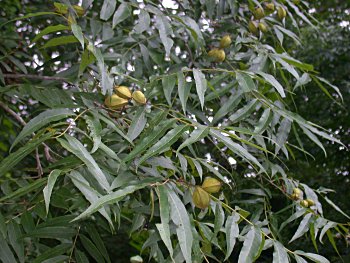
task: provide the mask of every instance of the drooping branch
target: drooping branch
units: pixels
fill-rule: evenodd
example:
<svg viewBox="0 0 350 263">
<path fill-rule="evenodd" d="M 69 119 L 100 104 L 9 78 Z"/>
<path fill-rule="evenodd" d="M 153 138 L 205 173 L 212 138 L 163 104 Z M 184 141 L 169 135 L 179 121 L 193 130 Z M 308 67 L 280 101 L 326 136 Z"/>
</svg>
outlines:
<svg viewBox="0 0 350 263">
<path fill-rule="evenodd" d="M 66 82 L 68 81 L 67 79 L 62 77 L 44 76 L 37 75 L 25 74 L 3 74 L 4 78 L 17 79 L 25 78 L 28 79 L 48 80 L 50 80 Z"/>
</svg>

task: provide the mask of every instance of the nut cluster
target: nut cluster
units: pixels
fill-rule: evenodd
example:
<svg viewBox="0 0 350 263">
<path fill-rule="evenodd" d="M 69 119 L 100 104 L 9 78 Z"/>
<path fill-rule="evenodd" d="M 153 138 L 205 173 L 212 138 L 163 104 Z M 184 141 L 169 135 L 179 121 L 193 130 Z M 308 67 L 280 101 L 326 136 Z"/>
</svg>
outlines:
<svg viewBox="0 0 350 263">
<path fill-rule="evenodd" d="M 225 36 L 221 38 L 219 46 L 219 48 L 215 48 L 211 49 L 208 53 L 208 56 L 215 62 L 222 62 L 225 60 L 226 56 L 224 49 L 229 47 L 231 45 L 232 41 L 230 36 L 229 35 L 225 35 Z"/>
<path fill-rule="evenodd" d="M 306 208 L 309 207 L 316 205 L 314 204 L 316 203 L 312 200 L 310 199 L 305 199 L 300 201 L 300 205 Z M 302 192 L 299 188 L 294 188 L 293 190 L 293 194 L 291 196 L 292 199 L 295 200 L 299 200 L 301 198 Z"/>
<path fill-rule="evenodd" d="M 220 191 L 222 185 L 220 181 L 214 178 L 208 177 L 206 178 L 205 178 L 201 186 L 196 186 L 192 196 L 194 205 L 199 208 L 204 209 L 208 207 L 210 202 L 210 197 L 209 193 L 216 193 Z"/>
<path fill-rule="evenodd" d="M 139 90 L 135 91 L 132 94 L 129 88 L 125 86 L 117 86 L 113 89 L 115 93 L 110 96 L 106 97 L 104 102 L 105 106 L 111 109 L 118 109 L 122 108 L 126 105 L 127 105 L 130 99 L 133 99 L 137 104 L 141 104 L 142 105 L 146 103 L 146 98 L 144 94 L 140 91 Z"/>
<path fill-rule="evenodd" d="M 275 6 L 273 2 L 266 2 L 264 5 L 265 8 L 261 7 L 256 7 L 254 11 L 253 12 L 254 19 L 250 20 L 248 23 L 248 30 L 253 34 L 258 35 L 259 31 L 263 33 L 269 32 L 268 31 L 268 27 L 264 21 L 263 22 L 263 18 L 267 15 L 274 13 L 275 9 Z M 287 15 L 286 11 L 282 6 L 278 6 L 277 9 L 277 16 L 279 20 L 283 20 Z"/>
</svg>

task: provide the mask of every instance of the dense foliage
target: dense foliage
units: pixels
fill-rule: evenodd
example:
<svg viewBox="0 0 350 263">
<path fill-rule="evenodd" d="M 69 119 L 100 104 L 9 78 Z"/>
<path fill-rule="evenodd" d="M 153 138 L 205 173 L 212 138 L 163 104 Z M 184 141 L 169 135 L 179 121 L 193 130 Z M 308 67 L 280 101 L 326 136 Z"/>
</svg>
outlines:
<svg viewBox="0 0 350 263">
<path fill-rule="evenodd" d="M 314 148 L 319 147 L 325 156 L 329 147 L 345 147 L 337 137 L 338 126 L 329 131 L 308 120 L 309 115 L 302 91 L 320 89 L 327 98 L 322 106 L 342 107 L 343 98 L 337 87 L 327 80 L 340 85 L 332 76 L 320 75 L 312 65 L 296 59 L 296 55 L 310 62 L 320 53 L 315 49 L 296 52 L 303 47 L 297 32 L 307 30 L 314 35 L 319 25 L 306 1 L 274 1 L 270 2 L 225 0 L 185 1 L 83 1 L 80 7 L 75 2 L 47 3 L 32 1 L 26 5 L 8 0 L 0 3 L 1 11 L 0 51 L 1 115 L 0 148 L 3 158 L 0 164 L 0 259 L 5 262 L 129 262 L 124 253 L 127 241 L 119 235 L 127 233 L 135 254 L 160 262 L 252 262 L 256 260 L 260 262 L 330 262 L 322 254 L 321 244 L 327 239 L 337 254 L 344 254 L 337 249 L 338 238 L 344 244 L 348 236 L 349 216 L 327 196 L 332 192 L 329 185 L 317 186 L 303 173 L 308 170 L 321 173 L 320 168 L 310 169 L 308 160 L 322 158 Z M 311 252 L 301 241 L 304 237 L 314 245 Z M 338 162 L 337 151 L 331 152 L 330 158 Z M 119 86 L 129 87 L 134 96 L 125 89 L 113 89 Z M 141 257 L 137 256 L 130 261 L 141 262 Z M 325 98 L 318 94 L 310 99 Z M 325 203 L 329 211 L 323 213 Z"/>
</svg>

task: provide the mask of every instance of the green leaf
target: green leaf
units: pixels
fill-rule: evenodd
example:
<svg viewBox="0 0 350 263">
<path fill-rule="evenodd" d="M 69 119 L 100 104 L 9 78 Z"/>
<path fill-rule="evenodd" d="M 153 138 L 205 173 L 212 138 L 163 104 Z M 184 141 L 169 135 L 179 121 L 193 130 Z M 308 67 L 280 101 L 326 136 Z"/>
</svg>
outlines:
<svg viewBox="0 0 350 263">
<path fill-rule="evenodd" d="M 286 142 L 288 138 L 291 127 L 292 122 L 289 119 L 285 118 L 284 118 L 280 124 L 276 136 L 276 143 L 275 152 L 276 156 L 277 154 L 282 147 L 283 147 Z"/>
<path fill-rule="evenodd" d="M 32 43 L 34 43 L 36 42 L 45 35 L 56 32 L 65 30 L 69 30 L 70 29 L 69 26 L 64 25 L 60 24 L 58 25 L 49 26 L 44 29 L 38 33 L 32 41 Z"/>
<path fill-rule="evenodd" d="M 160 13 L 156 15 L 155 21 L 156 21 L 155 25 L 156 27 L 159 31 L 160 38 L 163 45 L 165 49 L 167 57 L 168 56 L 170 56 L 170 51 L 174 43 L 174 41 L 169 37 L 167 36 L 172 34 L 171 26 L 168 20 L 165 16 Z"/>
<path fill-rule="evenodd" d="M 176 76 L 174 75 L 167 75 L 162 78 L 162 84 L 165 97 L 169 105 L 173 104 L 172 103 L 171 100 L 171 94 L 175 86 L 176 82 Z"/>
<path fill-rule="evenodd" d="M 332 234 L 331 230 L 328 230 L 326 233 L 329 240 L 332 246 L 337 253 L 340 258 L 341 256 L 338 250 L 336 243 Z"/>
<path fill-rule="evenodd" d="M 240 87 L 242 88 L 244 92 L 249 92 L 255 90 L 257 90 L 256 86 L 251 76 L 250 75 L 243 72 L 236 72 L 236 78 L 238 82 Z"/>
<path fill-rule="evenodd" d="M 286 263 L 290 262 L 289 259 L 288 254 L 284 247 L 280 242 L 276 241 L 274 243 L 273 263 Z"/>
<path fill-rule="evenodd" d="M 100 235 L 94 226 L 90 225 L 88 225 L 86 230 L 91 238 L 91 239 L 98 250 L 102 255 L 107 262 L 110 263 L 111 261 L 109 257 L 108 252 Z"/>
<path fill-rule="evenodd" d="M 90 239 L 85 236 L 86 235 L 80 234 L 79 237 L 83 246 L 88 253 L 94 258 L 96 262 L 103 263 L 106 261 L 104 259 L 100 252 Z"/>
<path fill-rule="evenodd" d="M 20 227 L 16 222 L 12 220 L 8 225 L 7 230 L 8 228 L 8 234 L 10 243 L 12 247 L 16 253 L 18 258 L 21 263 L 23 263 L 25 259 L 24 250 L 24 244 L 22 236 L 21 228 Z"/>
<path fill-rule="evenodd" d="M 254 133 L 261 133 L 265 131 L 268 126 L 271 122 L 273 118 L 273 114 L 271 112 L 270 108 L 266 108 L 268 109 L 265 109 L 258 122 L 256 126 L 255 125 Z"/>
<path fill-rule="evenodd" d="M 187 85 L 187 83 L 185 79 L 185 77 L 182 71 L 180 71 L 177 73 L 178 83 L 178 92 L 180 100 L 184 113 L 186 113 L 186 105 L 190 90 L 189 85 Z"/>
<path fill-rule="evenodd" d="M 329 263 L 331 262 L 324 257 L 323 256 L 312 253 L 306 253 L 302 251 L 298 250 L 294 252 L 296 253 L 294 254 L 296 254 L 306 257 L 311 260 L 318 263 Z"/>
<path fill-rule="evenodd" d="M 191 252 L 192 254 L 193 235 L 191 229 L 191 225 L 188 213 L 184 205 L 180 199 L 173 190 L 168 191 L 168 196 L 170 204 L 171 212 L 171 218 L 176 227 L 176 231 L 178 239 L 183 256 L 187 263 L 192 263 L 192 259 Z"/>
<path fill-rule="evenodd" d="M 138 165 L 139 165 L 149 158 L 162 152 L 168 148 L 172 145 L 182 136 L 185 131 L 189 129 L 189 126 L 185 125 L 180 125 L 175 128 L 171 130 L 164 136 L 145 153 L 145 155 L 140 158 Z"/>
<path fill-rule="evenodd" d="M 84 36 L 82 30 L 80 26 L 74 23 L 74 24 L 71 25 L 71 29 L 74 35 L 79 41 L 82 46 L 83 51 L 84 49 L 85 44 L 84 41 Z"/>
<path fill-rule="evenodd" d="M 236 242 L 236 240 L 239 235 L 239 229 L 238 222 L 240 218 L 240 216 L 238 213 L 234 212 L 234 215 L 230 216 L 227 217 L 225 225 L 226 237 L 226 253 L 224 261 L 226 261 L 230 256 L 232 252 Z"/>
<path fill-rule="evenodd" d="M 76 221 L 89 216 L 100 209 L 101 208 L 106 205 L 114 203 L 120 200 L 127 195 L 128 195 L 136 191 L 144 188 L 160 180 L 160 178 L 146 178 L 148 179 L 141 180 L 129 185 L 124 188 L 118 190 L 109 194 L 103 196 L 89 206 L 86 210 L 72 221 Z"/>
<path fill-rule="evenodd" d="M 147 117 L 146 119 L 145 112 L 146 108 L 144 107 L 139 108 L 132 119 L 132 122 L 128 130 L 127 136 L 129 137 L 131 141 L 135 140 L 142 132 L 145 127 L 147 122 Z"/>
<path fill-rule="evenodd" d="M 224 223 L 225 219 L 225 214 L 222 207 L 220 203 L 216 203 L 215 206 L 215 214 L 214 229 L 212 239 L 215 239 L 217 235 L 220 231 Z"/>
<path fill-rule="evenodd" d="M 85 70 L 88 66 L 96 60 L 95 56 L 87 49 L 84 49 L 84 51 L 82 55 L 79 67 L 79 75 L 81 75 Z"/>
<path fill-rule="evenodd" d="M 134 145 L 132 141 L 130 140 L 128 136 L 127 136 L 118 128 L 116 123 L 113 122 L 109 119 L 101 115 L 98 115 L 99 119 L 106 123 L 108 126 L 108 128 L 110 128 L 117 132 L 119 135 L 132 145 Z"/>
<path fill-rule="evenodd" d="M 55 257 L 61 255 L 65 253 L 71 248 L 71 244 L 67 243 L 69 244 L 60 244 L 48 249 L 43 253 L 36 258 L 36 259 L 31 262 L 35 263 L 40 263 L 44 262 L 44 261 Z"/>
<path fill-rule="evenodd" d="M 312 213 L 308 213 L 303 219 L 300 224 L 297 230 L 289 242 L 290 243 L 292 242 L 306 233 L 309 229 L 311 219 L 312 215 Z"/>
<path fill-rule="evenodd" d="M 318 146 L 322 149 L 325 155 L 326 158 L 327 154 L 325 148 L 324 149 L 323 145 L 315 135 L 306 128 L 301 125 L 300 126 L 300 127 L 307 136 Z"/>
<path fill-rule="evenodd" d="M 77 249 L 75 249 L 75 259 L 77 263 L 89 263 L 89 261 L 85 254 L 81 251 Z"/>
<path fill-rule="evenodd" d="M 131 160 L 139 154 L 146 150 L 147 149 L 156 141 L 163 136 L 166 131 L 175 123 L 175 119 L 169 119 L 158 126 L 157 125 L 149 135 L 142 138 L 140 140 L 135 147 L 122 161 L 127 162 Z"/>
<path fill-rule="evenodd" d="M 295 254 L 294 253 L 294 257 L 297 263 L 308 263 L 306 260 L 299 256 Z"/>
<path fill-rule="evenodd" d="M 46 182 L 46 178 L 41 178 L 36 180 L 32 183 L 22 187 L 11 193 L 0 198 L 0 202 L 2 202 L 8 200 L 13 200 L 29 193 L 37 189 L 42 187 Z"/>
<path fill-rule="evenodd" d="M 138 17 L 138 22 L 135 26 L 134 29 L 136 33 L 140 34 L 150 28 L 150 24 L 151 20 L 149 13 L 142 9 Z"/>
<path fill-rule="evenodd" d="M 182 148 L 192 145 L 194 143 L 199 141 L 208 136 L 209 132 L 209 127 L 201 125 L 190 134 L 190 137 L 185 140 L 178 148 L 176 152 L 177 153 L 179 153 Z"/>
<path fill-rule="evenodd" d="M 2 235 L 0 235 L 0 260 L 4 263 L 12 263 L 17 262 L 15 258 L 6 241 Z"/>
<path fill-rule="evenodd" d="M 69 174 L 69 176 L 73 183 L 90 203 L 91 204 L 95 203 L 99 198 L 101 194 L 91 187 L 88 181 L 78 172 L 74 170 Z M 97 211 L 109 222 L 109 224 L 113 229 L 113 225 L 110 214 L 107 209 L 107 207 L 103 207 Z"/>
<path fill-rule="evenodd" d="M 305 214 L 306 210 L 307 209 L 301 209 L 295 212 L 295 213 L 282 223 L 279 229 L 279 232 L 281 232 L 283 228 L 291 222 L 295 220 Z"/>
<path fill-rule="evenodd" d="M 10 150 L 14 148 L 17 144 L 19 142 L 25 137 L 30 135 L 34 132 L 44 127 L 50 123 L 56 121 L 60 120 L 69 116 L 74 115 L 74 112 L 70 110 L 66 109 L 48 109 L 30 120 L 24 127 L 15 140 L 12 145 L 10 149 Z"/>
<path fill-rule="evenodd" d="M 276 88 L 276 89 L 283 99 L 284 98 L 286 97 L 284 90 L 282 86 L 275 78 L 275 77 L 269 74 L 262 72 L 257 72 L 257 74 L 261 75 L 266 81 Z"/>
<path fill-rule="evenodd" d="M 256 227 L 257 226 L 252 226 L 249 232 L 246 234 L 242 249 L 239 255 L 238 262 L 239 263 L 250 263 L 254 262 L 255 257 L 258 255 L 260 247 L 261 241 L 262 243 L 262 234 L 260 228 Z"/>
<path fill-rule="evenodd" d="M 108 193 L 110 186 L 105 175 L 100 168 L 94 159 L 83 145 L 75 138 L 71 136 L 65 134 L 65 136 L 64 136 L 66 140 L 57 137 L 57 141 L 67 150 L 75 155 L 81 160 L 85 163 L 88 169 L 95 178 L 96 180 L 101 186 L 104 190 L 105 189 Z"/>
<path fill-rule="evenodd" d="M 347 218 L 350 219 L 350 216 L 343 211 L 335 204 L 327 197 L 324 197 L 325 201 L 329 204 L 337 211 L 343 215 Z"/>
<path fill-rule="evenodd" d="M 205 78 L 205 75 L 198 69 L 193 69 L 193 73 L 196 86 L 196 90 L 199 98 L 202 109 L 203 111 L 204 103 L 204 97 L 207 87 L 207 82 Z"/>
<path fill-rule="evenodd" d="M 233 114 L 229 117 L 230 121 L 231 121 L 234 123 L 236 123 L 247 117 L 249 115 L 254 111 L 258 103 L 258 100 L 256 99 L 252 99 L 254 100 L 249 101 L 246 105 L 238 110 Z"/>
<path fill-rule="evenodd" d="M 100 19 L 105 21 L 109 19 L 112 15 L 116 7 L 116 0 L 104 0 L 100 14 Z"/>
<path fill-rule="evenodd" d="M 112 28 L 115 28 L 116 24 L 117 25 L 126 19 L 131 15 L 131 9 L 129 5 L 125 2 L 124 2 L 120 4 L 115 13 L 113 17 L 113 23 Z"/>
<path fill-rule="evenodd" d="M 335 222 L 329 221 L 323 228 L 321 232 L 319 237 L 319 241 L 323 244 L 323 239 L 322 241 L 324 234 L 325 234 L 332 228 L 336 227 L 338 225 Z"/>
<path fill-rule="evenodd" d="M 7 233 L 7 227 L 5 221 L 5 219 L 2 214 L 0 210 L 0 235 L 2 235 L 4 239 L 5 237 L 6 239 Z"/>
<path fill-rule="evenodd" d="M 156 226 L 161 237 L 169 252 L 171 257 L 172 257 L 173 253 L 173 249 L 170 236 L 170 230 L 169 226 L 170 218 L 170 207 L 168 197 L 168 191 L 166 187 L 167 186 L 161 185 L 159 187 L 158 185 L 159 204 L 160 216 L 161 220 L 161 224 L 156 224 Z"/>
<path fill-rule="evenodd" d="M 63 226 L 52 226 L 48 227 L 38 227 L 34 230 L 24 236 L 38 238 L 59 239 L 69 239 L 69 240 L 76 235 L 76 230 L 72 228 Z"/>
<path fill-rule="evenodd" d="M 71 44 L 72 43 L 76 43 L 80 41 L 74 36 L 60 36 L 62 37 L 53 38 L 51 39 L 42 46 L 41 49 L 50 48 L 48 47 L 53 47 L 61 45 Z"/>
<path fill-rule="evenodd" d="M 49 133 L 41 137 L 30 140 L 26 145 L 18 149 L 16 152 L 12 153 L 0 162 L 0 177 L 4 175 L 5 173 L 11 169 L 30 153 L 38 146 L 43 142 L 53 136 Z"/>
<path fill-rule="evenodd" d="M 210 129 L 210 134 L 217 138 L 219 140 L 224 143 L 224 145 L 230 149 L 233 152 L 249 162 L 250 161 L 255 164 L 263 171 L 265 171 L 265 170 L 256 158 L 251 154 L 244 148 L 240 145 L 236 143 L 235 143 L 229 138 L 225 136 L 220 132 L 216 130 L 212 129 Z"/>
<path fill-rule="evenodd" d="M 45 201 L 46 213 L 48 213 L 49 209 L 49 207 L 51 196 L 52 191 L 56 181 L 58 177 L 61 173 L 63 171 L 59 170 L 53 170 L 49 175 L 47 184 L 43 190 L 44 199 Z"/>
<path fill-rule="evenodd" d="M 1 24 L 0 23 L 0 28 L 9 23 L 12 22 L 19 20 L 21 20 L 33 17 L 47 15 L 58 15 L 57 13 L 53 12 L 39 12 L 35 13 L 30 13 L 26 15 L 15 18 L 16 19 L 9 20 Z"/>
<path fill-rule="evenodd" d="M 323 78 L 318 76 L 316 76 L 317 79 L 323 82 L 329 86 L 334 89 L 334 91 L 338 94 L 342 101 L 343 101 L 343 97 L 339 89 L 339 88 L 334 85 L 333 86 L 330 82 Z M 316 79 L 314 78 L 313 78 L 314 80 Z"/>
<path fill-rule="evenodd" d="M 93 141 L 93 148 L 91 149 L 91 153 L 94 153 L 100 146 L 102 142 L 101 141 L 102 137 L 101 139 L 102 126 L 97 115 L 98 114 L 93 114 L 93 116 L 85 116 L 87 127 L 90 131 L 90 136 L 92 137 Z"/>
<path fill-rule="evenodd" d="M 225 117 L 227 113 L 235 109 L 236 107 L 240 102 L 242 98 L 242 93 L 240 92 L 236 92 L 236 93 L 230 96 L 227 100 L 215 114 L 212 121 L 212 124 L 216 124 L 221 118 Z"/>
</svg>

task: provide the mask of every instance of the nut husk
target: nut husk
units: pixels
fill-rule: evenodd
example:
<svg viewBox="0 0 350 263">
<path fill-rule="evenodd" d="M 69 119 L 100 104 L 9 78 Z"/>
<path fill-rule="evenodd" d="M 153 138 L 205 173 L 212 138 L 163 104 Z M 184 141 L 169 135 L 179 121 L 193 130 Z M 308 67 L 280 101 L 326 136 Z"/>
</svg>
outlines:
<svg viewBox="0 0 350 263">
<path fill-rule="evenodd" d="M 127 99 L 131 99 L 132 97 L 131 91 L 130 91 L 128 87 L 124 86 L 116 86 L 114 89 L 116 94 L 122 98 Z"/>
<path fill-rule="evenodd" d="M 221 187 L 221 182 L 214 178 L 208 177 L 206 178 L 205 178 L 201 187 L 202 187 L 202 189 L 209 193 L 216 193 L 220 191 Z"/>
<path fill-rule="evenodd" d="M 111 95 L 113 96 L 107 96 L 104 102 L 107 107 L 113 109 L 117 109 L 121 108 L 126 105 L 128 104 L 128 100 L 125 99 L 120 97 L 116 94 Z"/>
<path fill-rule="evenodd" d="M 266 23 L 260 22 L 258 25 L 259 28 L 261 32 L 266 33 L 268 30 L 266 25 L 264 24 Z"/>
<path fill-rule="evenodd" d="M 266 9 L 267 9 L 271 12 L 273 12 L 275 10 L 275 6 L 274 3 L 270 2 L 272 3 L 266 3 L 265 5 Z"/>
<path fill-rule="evenodd" d="M 309 207 L 313 206 L 314 204 L 315 206 L 315 202 L 314 201 L 310 199 L 306 199 L 307 202 Z"/>
<path fill-rule="evenodd" d="M 200 187 L 198 186 L 196 186 L 195 190 L 194 190 L 192 198 L 193 198 L 193 202 L 196 207 L 203 209 L 207 208 L 209 206 L 210 200 L 209 194 Z"/>
<path fill-rule="evenodd" d="M 294 200 L 298 200 L 300 197 L 298 194 L 294 193 L 291 195 L 291 198 Z"/>
<path fill-rule="evenodd" d="M 212 58 L 214 62 L 223 62 L 225 59 L 225 51 L 221 49 L 215 48 L 213 49 L 208 52 L 208 56 Z"/>
<path fill-rule="evenodd" d="M 140 91 L 134 91 L 132 94 L 132 96 L 133 100 L 139 104 L 145 104 L 146 102 L 146 98 L 144 94 Z"/>
<path fill-rule="evenodd" d="M 260 7 L 257 7 L 254 12 L 254 16 L 256 19 L 260 19 L 264 17 L 265 16 L 264 11 L 264 9 Z"/>
<path fill-rule="evenodd" d="M 279 6 L 277 9 L 278 18 L 281 20 L 283 20 L 286 16 L 287 15 L 286 11 L 283 7 Z"/>
<path fill-rule="evenodd" d="M 302 191 L 298 188 L 294 188 L 293 190 L 293 194 L 294 193 L 299 196 L 301 195 Z"/>
<path fill-rule="evenodd" d="M 73 5 L 73 7 L 75 11 L 79 17 L 83 16 L 85 13 L 85 12 L 84 8 L 78 5 Z"/>
<path fill-rule="evenodd" d="M 249 31 L 254 34 L 257 34 L 258 32 L 258 28 L 255 23 L 254 21 L 249 21 L 248 26 Z"/>
<path fill-rule="evenodd" d="M 67 14 L 68 12 L 68 7 L 67 5 L 55 2 L 54 4 L 55 10 L 58 13 L 63 14 Z"/>
<path fill-rule="evenodd" d="M 309 204 L 307 200 L 302 200 L 301 202 L 300 200 L 300 205 L 306 208 L 309 207 Z"/>
<path fill-rule="evenodd" d="M 230 46 L 232 42 L 231 37 L 229 35 L 225 35 L 225 36 L 221 38 L 220 43 L 220 48 L 226 48 Z"/>
</svg>

